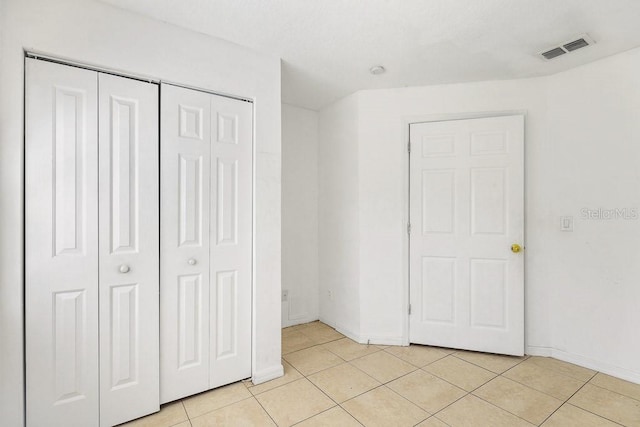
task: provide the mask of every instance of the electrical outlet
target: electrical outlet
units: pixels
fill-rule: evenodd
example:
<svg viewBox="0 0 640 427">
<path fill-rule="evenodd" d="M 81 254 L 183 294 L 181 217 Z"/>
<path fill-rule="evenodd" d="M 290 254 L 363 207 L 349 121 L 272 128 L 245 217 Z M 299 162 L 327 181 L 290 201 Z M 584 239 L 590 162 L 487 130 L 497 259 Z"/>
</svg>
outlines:
<svg viewBox="0 0 640 427">
<path fill-rule="evenodd" d="M 328 290 L 327 292 L 329 300 L 333 300 L 333 292 L 332 290 Z"/>
<path fill-rule="evenodd" d="M 283 302 L 287 302 L 288 300 L 289 291 L 287 290 L 282 290 L 282 296 L 281 301 Z"/>
</svg>

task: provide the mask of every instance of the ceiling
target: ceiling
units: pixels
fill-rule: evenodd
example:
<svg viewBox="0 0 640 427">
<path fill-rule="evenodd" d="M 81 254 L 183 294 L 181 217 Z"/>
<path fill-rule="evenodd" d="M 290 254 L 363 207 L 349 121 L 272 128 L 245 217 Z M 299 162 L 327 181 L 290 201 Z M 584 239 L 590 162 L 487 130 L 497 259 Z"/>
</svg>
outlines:
<svg viewBox="0 0 640 427">
<path fill-rule="evenodd" d="M 357 90 L 530 77 L 551 74 L 627 50 L 640 45 L 640 0 L 179 0 L 101 0 L 108 3 L 183 27 L 214 36 L 282 58 L 282 102 L 317 110 Z M 536 56 L 540 51 L 569 40 L 585 32 L 596 41 L 594 45 L 547 62 Z M 381 75 L 371 75 L 368 68 L 382 64 L 388 71 Z"/>
</svg>

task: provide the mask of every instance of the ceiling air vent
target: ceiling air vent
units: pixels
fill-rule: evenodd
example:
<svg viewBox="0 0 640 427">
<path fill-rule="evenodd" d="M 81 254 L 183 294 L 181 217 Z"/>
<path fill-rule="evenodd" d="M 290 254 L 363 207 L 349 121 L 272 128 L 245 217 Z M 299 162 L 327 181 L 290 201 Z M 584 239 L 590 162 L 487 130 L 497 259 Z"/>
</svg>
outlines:
<svg viewBox="0 0 640 427">
<path fill-rule="evenodd" d="M 552 49 L 542 53 L 541 54 L 545 59 L 549 60 L 565 54 L 566 52 L 565 50 L 559 47 Z"/>
<path fill-rule="evenodd" d="M 570 53 L 578 49 L 591 45 L 595 43 L 588 35 L 584 34 L 569 41 L 563 43 L 557 46 L 547 49 L 539 54 L 546 60 L 550 60 L 565 54 Z"/>
<path fill-rule="evenodd" d="M 581 38 L 565 44 L 564 43 L 563 48 L 566 50 L 570 52 L 585 47 L 589 45 L 589 42 L 584 39 L 585 38 Z"/>
</svg>

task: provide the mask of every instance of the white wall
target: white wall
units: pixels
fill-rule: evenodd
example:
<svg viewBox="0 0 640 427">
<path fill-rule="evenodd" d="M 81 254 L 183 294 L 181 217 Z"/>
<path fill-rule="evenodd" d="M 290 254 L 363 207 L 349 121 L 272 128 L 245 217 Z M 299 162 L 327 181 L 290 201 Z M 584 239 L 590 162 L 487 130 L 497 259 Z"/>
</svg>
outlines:
<svg viewBox="0 0 640 427">
<path fill-rule="evenodd" d="M 322 110 L 319 119 L 320 132 L 318 145 L 319 177 L 319 268 L 320 290 L 320 319 L 355 340 L 360 340 L 360 267 L 359 259 L 360 247 L 358 169 L 358 94 L 347 97 Z"/>
<path fill-rule="evenodd" d="M 34 49 L 87 63 L 110 67 L 230 94 L 254 98 L 256 158 L 255 194 L 254 321 L 253 376 L 258 381 L 281 375 L 282 371 L 280 356 L 281 200 L 281 140 L 280 61 L 229 43 L 149 19 L 91 0 L 5 0 L 0 3 L 0 62 L 0 278 L 0 415 L 3 425 L 20 426 L 23 421 L 23 234 L 23 48 Z"/>
<path fill-rule="evenodd" d="M 640 220 L 581 221 L 581 208 L 640 208 L 640 48 L 547 78 L 359 92 L 320 112 L 320 231 L 320 269 L 321 285 L 360 281 L 358 299 L 335 300 L 333 306 L 348 305 L 360 313 L 360 340 L 393 344 L 407 341 L 407 248 L 406 232 L 407 204 L 406 123 L 436 116 L 513 111 L 526 112 L 525 172 L 526 216 L 526 349 L 529 354 L 551 355 L 640 383 L 640 337 L 638 333 L 640 290 Z M 323 223 L 350 219 L 348 232 L 355 223 L 361 231 L 355 240 L 347 239 L 349 255 L 359 251 L 359 263 L 340 270 L 337 257 L 324 248 L 341 246 L 324 236 Z M 349 174 L 343 169 L 333 171 L 335 158 L 352 161 L 357 156 L 357 174 Z M 323 219 L 337 207 L 351 206 L 339 197 L 347 191 L 357 205 L 346 213 Z M 559 216 L 573 215 L 576 220 L 574 233 L 559 231 Z M 340 128 L 348 128 L 348 146 L 333 157 L 322 153 L 345 145 L 345 131 Z M 322 185 L 332 172 L 339 174 L 340 185 Z M 321 317 L 329 316 L 331 306 L 321 304 Z"/>
<path fill-rule="evenodd" d="M 536 255 L 539 265 L 545 267 L 544 283 L 550 305 L 550 329 L 552 354 L 613 373 L 640 384 L 640 220 L 602 220 L 581 218 L 581 209 L 640 208 L 640 48 L 583 67 L 556 75 L 547 80 L 547 150 L 544 169 L 538 172 L 546 174 L 545 199 L 551 202 L 537 208 L 538 229 L 545 244 L 543 253 Z M 560 233 L 557 218 L 562 215 L 573 215 L 575 220 L 573 233 Z"/>
<path fill-rule="evenodd" d="M 282 301 L 282 327 L 313 321 L 319 319 L 318 232 L 318 112 L 283 104 L 282 109 L 282 289 L 288 291 L 288 301 Z"/>
</svg>

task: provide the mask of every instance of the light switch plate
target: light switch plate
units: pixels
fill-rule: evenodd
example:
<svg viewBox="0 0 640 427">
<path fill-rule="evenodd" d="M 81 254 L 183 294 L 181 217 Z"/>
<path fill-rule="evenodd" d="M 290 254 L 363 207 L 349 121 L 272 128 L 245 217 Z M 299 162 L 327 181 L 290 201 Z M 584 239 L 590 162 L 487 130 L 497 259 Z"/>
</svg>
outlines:
<svg viewBox="0 0 640 427">
<path fill-rule="evenodd" d="M 573 216 L 564 216 L 560 217 L 560 230 L 563 231 L 568 232 L 572 232 L 573 230 Z"/>
</svg>

